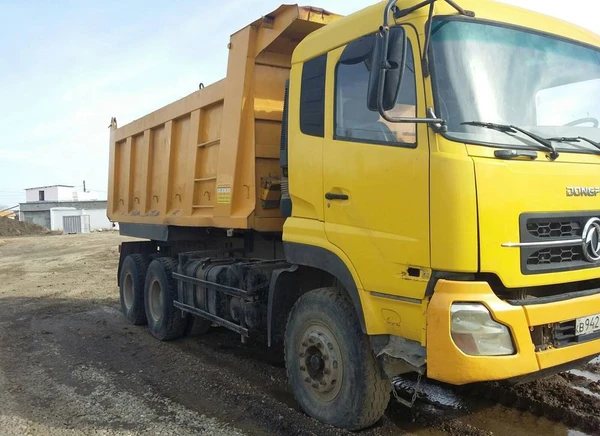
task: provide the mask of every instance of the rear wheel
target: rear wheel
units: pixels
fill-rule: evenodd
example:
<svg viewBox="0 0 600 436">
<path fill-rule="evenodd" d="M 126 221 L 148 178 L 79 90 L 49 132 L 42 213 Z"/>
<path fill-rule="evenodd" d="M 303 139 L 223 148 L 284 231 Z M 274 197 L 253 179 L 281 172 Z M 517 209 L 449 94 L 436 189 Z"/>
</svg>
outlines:
<svg viewBox="0 0 600 436">
<path fill-rule="evenodd" d="M 305 412 L 309 415 L 325 423 L 351 430 L 360 430 L 373 424 L 381 418 L 388 404 L 391 387 L 390 382 L 382 379 L 366 335 L 362 332 L 354 308 L 347 298 L 334 288 L 322 288 L 310 292 L 302 296 L 295 304 L 289 316 L 285 334 L 285 358 L 288 377 L 295 398 Z"/>
<path fill-rule="evenodd" d="M 164 257 L 153 260 L 149 266 L 145 281 L 145 289 L 144 296 L 146 316 L 148 321 L 148 326 L 153 336 L 162 341 L 172 340 L 183 336 L 189 323 L 189 315 L 181 312 L 179 309 L 175 308 L 173 303 L 177 297 L 177 287 L 172 275 L 176 268 L 176 263 L 174 259 Z"/>
<path fill-rule="evenodd" d="M 144 302 L 144 290 L 145 278 L 150 261 L 147 256 L 140 254 L 133 254 L 126 257 L 121 268 L 120 279 L 120 298 L 121 310 L 125 318 L 130 324 L 139 325 L 146 324 L 146 318 Z"/>
</svg>

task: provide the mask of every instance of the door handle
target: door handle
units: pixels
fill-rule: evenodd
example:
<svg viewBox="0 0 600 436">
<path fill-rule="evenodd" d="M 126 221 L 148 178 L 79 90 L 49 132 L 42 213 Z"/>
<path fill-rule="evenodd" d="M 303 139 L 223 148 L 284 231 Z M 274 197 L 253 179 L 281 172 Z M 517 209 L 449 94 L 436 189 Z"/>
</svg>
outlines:
<svg viewBox="0 0 600 436">
<path fill-rule="evenodd" d="M 345 194 L 342 194 L 332 193 L 329 192 L 325 194 L 325 199 L 330 200 L 348 200 L 349 198 L 349 196 Z"/>
</svg>

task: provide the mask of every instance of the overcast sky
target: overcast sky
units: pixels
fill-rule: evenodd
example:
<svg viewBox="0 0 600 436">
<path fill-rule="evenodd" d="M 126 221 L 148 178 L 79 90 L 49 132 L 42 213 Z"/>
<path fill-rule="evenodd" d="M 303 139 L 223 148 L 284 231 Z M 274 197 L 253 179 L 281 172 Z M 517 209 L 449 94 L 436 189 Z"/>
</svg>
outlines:
<svg viewBox="0 0 600 436">
<path fill-rule="evenodd" d="M 115 115 L 120 126 L 196 90 L 199 82 L 209 84 L 224 77 L 229 35 L 279 6 L 283 0 L 176 0 L 169 2 L 153 0 L 54 1 L 32 0 L 0 0 L 0 204 L 12 206 L 25 199 L 23 189 L 43 185 L 61 184 L 80 185 L 86 180 L 88 189 L 107 191 L 109 120 Z M 570 0 L 567 7 L 562 0 L 504 0 L 510 3 L 557 16 L 600 33 L 598 8 L 595 0 Z M 314 0 L 313 5 L 344 15 L 372 4 L 374 0 Z"/>
</svg>

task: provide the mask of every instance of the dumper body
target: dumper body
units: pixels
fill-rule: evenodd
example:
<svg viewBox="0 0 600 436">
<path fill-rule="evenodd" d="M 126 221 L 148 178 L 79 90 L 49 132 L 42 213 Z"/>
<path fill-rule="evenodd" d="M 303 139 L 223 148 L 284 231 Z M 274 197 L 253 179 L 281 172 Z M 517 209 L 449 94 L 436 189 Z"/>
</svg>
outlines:
<svg viewBox="0 0 600 436">
<path fill-rule="evenodd" d="M 279 154 L 285 83 L 289 76 L 293 50 L 304 37 L 339 17 L 324 10 L 291 6 L 284 6 L 256 21 L 233 35 L 228 46 L 229 58 L 226 78 L 118 129 L 111 130 L 108 216 L 114 221 L 127 223 L 243 229 L 281 233 L 284 221 L 279 210 L 278 195 L 268 192 L 271 182 L 281 180 Z M 275 195 L 276 202 L 268 201 Z"/>
</svg>

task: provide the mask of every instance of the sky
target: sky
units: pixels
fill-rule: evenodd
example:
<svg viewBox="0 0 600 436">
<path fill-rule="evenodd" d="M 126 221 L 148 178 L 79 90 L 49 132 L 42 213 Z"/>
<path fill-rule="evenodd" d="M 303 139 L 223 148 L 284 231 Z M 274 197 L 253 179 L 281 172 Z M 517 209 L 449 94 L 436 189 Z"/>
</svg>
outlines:
<svg viewBox="0 0 600 436">
<path fill-rule="evenodd" d="M 114 115 L 121 126 L 196 90 L 200 81 L 207 85 L 225 77 L 229 35 L 278 7 L 283 0 L 175 0 L 168 2 L 153 0 L 72 0 L 0 0 L 0 205 L 12 206 L 24 200 L 24 188 L 58 184 L 81 186 L 85 179 L 87 187 L 105 196 L 107 191 L 109 122 Z M 562 0 L 503 0 L 509 3 L 561 18 L 599 33 L 597 0 L 570 0 L 567 8 Z M 345 15 L 373 4 L 374 0 L 306 0 L 307 4 Z"/>
</svg>

